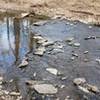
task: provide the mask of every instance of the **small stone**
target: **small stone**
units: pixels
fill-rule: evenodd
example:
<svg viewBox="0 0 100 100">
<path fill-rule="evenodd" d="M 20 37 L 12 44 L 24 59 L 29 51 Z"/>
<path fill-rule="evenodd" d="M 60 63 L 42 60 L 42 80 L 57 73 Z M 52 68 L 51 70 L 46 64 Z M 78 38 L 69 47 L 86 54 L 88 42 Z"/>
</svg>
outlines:
<svg viewBox="0 0 100 100">
<path fill-rule="evenodd" d="M 61 80 L 66 80 L 68 78 L 66 77 L 62 77 Z"/>
<path fill-rule="evenodd" d="M 78 54 L 74 53 L 73 52 L 72 56 L 78 57 Z"/>
<path fill-rule="evenodd" d="M 73 42 L 68 42 L 68 45 L 71 46 L 73 45 Z"/>
<path fill-rule="evenodd" d="M 58 71 L 57 69 L 53 68 L 47 68 L 46 70 L 52 74 L 57 75 Z"/>
<path fill-rule="evenodd" d="M 61 85 L 60 89 L 61 87 L 61 89 L 65 88 L 65 85 Z"/>
<path fill-rule="evenodd" d="M 37 73 L 36 72 L 32 75 L 35 77 L 36 77 Z"/>
<path fill-rule="evenodd" d="M 74 84 L 76 85 L 80 85 L 86 83 L 86 82 L 85 78 L 75 78 L 73 81 Z"/>
<path fill-rule="evenodd" d="M 25 60 L 24 59 L 18 67 L 20 68 L 24 67 L 28 65 L 28 61 Z"/>
<path fill-rule="evenodd" d="M 84 62 L 88 62 L 89 60 L 88 59 L 84 59 Z"/>
<path fill-rule="evenodd" d="M 100 63 L 100 59 L 98 58 L 97 57 L 96 61 L 99 65 Z"/>
<path fill-rule="evenodd" d="M 36 51 L 36 52 L 33 53 L 36 55 L 43 56 L 44 52 L 46 51 L 45 47 L 41 46 L 43 47 L 39 47 Z"/>
<path fill-rule="evenodd" d="M 92 27 L 93 26 L 89 26 L 90 30 Z"/>
<path fill-rule="evenodd" d="M 13 92 L 9 93 L 11 96 L 20 96 L 20 93 L 18 92 Z"/>
<path fill-rule="evenodd" d="M 77 43 L 72 44 L 76 47 L 80 47 L 80 43 L 77 42 Z"/>
<path fill-rule="evenodd" d="M 75 57 L 71 57 L 71 60 L 75 60 Z"/>
<path fill-rule="evenodd" d="M 44 39 L 42 36 L 33 36 L 33 39 L 41 40 Z"/>
<path fill-rule="evenodd" d="M 98 87 L 88 84 L 87 85 L 87 89 L 92 92 L 97 93 L 99 93 L 100 91 L 98 88 Z"/>
<path fill-rule="evenodd" d="M 38 93 L 43 94 L 56 94 L 58 90 L 57 91 L 57 87 L 56 89 L 52 84 L 37 84 L 39 85 L 34 85 L 34 88 Z"/>
<path fill-rule="evenodd" d="M 29 15 L 29 13 L 22 13 L 21 16 L 21 18 L 23 18 Z"/>
<path fill-rule="evenodd" d="M 74 37 L 68 37 L 66 40 L 66 42 L 72 42 L 74 39 Z"/>
<path fill-rule="evenodd" d="M 54 42 L 52 41 L 47 41 L 42 44 L 42 45 L 46 47 L 54 44 Z"/>
<path fill-rule="evenodd" d="M 32 24 L 35 26 L 41 26 L 46 24 L 48 22 L 46 21 L 40 21 Z"/>
<path fill-rule="evenodd" d="M 89 51 L 84 51 L 84 55 L 85 54 L 89 53 Z"/>
<path fill-rule="evenodd" d="M 87 88 L 80 86 L 78 86 L 79 89 L 86 93 L 90 93 Z"/>
</svg>

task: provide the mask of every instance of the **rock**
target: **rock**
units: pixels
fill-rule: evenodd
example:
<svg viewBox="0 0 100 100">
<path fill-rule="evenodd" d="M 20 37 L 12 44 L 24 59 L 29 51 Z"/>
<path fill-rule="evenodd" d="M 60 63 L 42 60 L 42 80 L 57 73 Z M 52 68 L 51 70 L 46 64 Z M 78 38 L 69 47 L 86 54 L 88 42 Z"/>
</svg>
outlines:
<svg viewBox="0 0 100 100">
<path fill-rule="evenodd" d="M 21 16 L 21 18 L 24 18 L 28 16 L 30 14 L 28 13 L 22 13 Z"/>
<path fill-rule="evenodd" d="M 63 81 L 67 79 L 69 77 L 62 77 L 61 80 L 63 80 Z"/>
<path fill-rule="evenodd" d="M 89 53 L 89 51 L 84 51 L 84 55 L 85 54 Z"/>
<path fill-rule="evenodd" d="M 74 57 L 69 58 L 73 61 L 74 59 L 75 61 L 75 57 Z"/>
<path fill-rule="evenodd" d="M 88 89 L 84 87 L 80 86 L 78 86 L 78 90 L 79 89 L 84 92 L 86 93 L 90 93 Z"/>
<path fill-rule="evenodd" d="M 97 93 L 99 93 L 100 91 L 97 86 L 92 86 L 94 85 L 87 84 L 87 89 L 92 92 Z"/>
<path fill-rule="evenodd" d="M 68 42 L 72 42 L 74 39 L 74 37 L 69 37 L 64 41 Z"/>
<path fill-rule="evenodd" d="M 86 82 L 85 78 L 75 78 L 73 81 L 74 84 L 76 85 L 80 85 L 86 83 Z"/>
<path fill-rule="evenodd" d="M 43 94 L 56 94 L 58 90 L 57 91 L 57 87 L 56 89 L 52 84 L 37 84 L 39 85 L 34 85 L 34 88 L 38 93 Z"/>
<path fill-rule="evenodd" d="M 78 57 L 78 54 L 74 53 L 73 52 L 72 56 Z"/>
<path fill-rule="evenodd" d="M 25 60 L 24 59 L 18 67 L 20 68 L 24 67 L 28 65 L 28 61 Z"/>
<path fill-rule="evenodd" d="M 41 36 L 35 35 L 37 36 L 33 36 L 33 39 L 39 40 L 43 40 L 44 38 Z"/>
<path fill-rule="evenodd" d="M 40 21 L 32 24 L 35 26 L 41 26 L 46 24 L 48 22 L 46 21 Z"/>
<path fill-rule="evenodd" d="M 11 96 L 20 96 L 20 93 L 18 92 L 13 92 L 9 93 Z"/>
<path fill-rule="evenodd" d="M 38 44 L 42 44 L 42 45 L 46 43 L 48 40 L 47 40 L 43 38 L 43 39 L 38 40 L 37 42 Z"/>
<path fill-rule="evenodd" d="M 80 47 L 80 43 L 77 42 L 73 44 L 73 46 L 78 47 Z"/>
<path fill-rule="evenodd" d="M 65 85 L 61 85 L 60 89 L 61 87 L 61 89 L 65 88 Z"/>
<path fill-rule="evenodd" d="M 100 59 L 98 58 L 97 57 L 96 61 L 99 65 L 100 63 Z"/>
<path fill-rule="evenodd" d="M 96 36 L 89 36 L 85 38 L 84 39 L 84 40 L 95 39 L 96 39 Z"/>
<path fill-rule="evenodd" d="M 68 45 L 71 46 L 73 45 L 73 42 L 68 42 Z"/>
<path fill-rule="evenodd" d="M 54 44 L 54 42 L 52 41 L 47 41 L 42 44 L 42 45 L 46 47 Z"/>
<path fill-rule="evenodd" d="M 43 56 L 43 55 L 46 50 L 44 46 L 42 46 L 38 48 L 34 53 L 36 55 Z"/>
<path fill-rule="evenodd" d="M 52 74 L 57 75 L 58 71 L 57 69 L 53 68 L 47 68 L 46 70 Z"/>
</svg>

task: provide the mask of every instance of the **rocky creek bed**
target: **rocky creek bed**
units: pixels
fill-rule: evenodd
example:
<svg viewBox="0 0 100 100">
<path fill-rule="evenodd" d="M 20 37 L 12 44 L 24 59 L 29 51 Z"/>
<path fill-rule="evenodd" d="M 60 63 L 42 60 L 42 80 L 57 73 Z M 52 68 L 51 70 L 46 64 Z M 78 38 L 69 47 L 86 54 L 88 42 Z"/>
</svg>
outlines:
<svg viewBox="0 0 100 100">
<path fill-rule="evenodd" d="M 0 75 L 1 73 L 0 82 L 0 90 L 1 88 L 0 95 L 0 100 L 100 100 L 100 76 L 99 78 L 100 72 L 100 28 L 95 26 L 85 24 L 78 21 L 69 21 L 65 19 L 50 19 L 42 21 L 39 20 L 39 18 L 37 22 L 31 15 L 31 19 L 26 19 L 28 18 L 18 20 L 14 17 L 16 16 L 10 17 L 3 17 L 5 20 L 2 21 L 0 26 L 2 30 L 0 33 L 1 34 L 0 55 L 0 60 L 1 58 L 0 65 Z M 4 37 L 8 34 L 9 34 L 8 39 L 12 43 L 7 45 L 11 48 L 9 50 L 3 53 L 3 52 L 7 46 L 4 45 L 8 42 L 6 42 L 2 41 L 5 40 L 2 35 L 5 33 Z M 13 56 L 12 57 L 13 50 L 15 55 Z M 8 29 L 3 29 L 3 27 L 8 27 L 6 28 Z M 9 26 L 10 28 L 9 30 L 8 28 Z M 4 31 L 6 30 L 7 32 Z"/>
</svg>

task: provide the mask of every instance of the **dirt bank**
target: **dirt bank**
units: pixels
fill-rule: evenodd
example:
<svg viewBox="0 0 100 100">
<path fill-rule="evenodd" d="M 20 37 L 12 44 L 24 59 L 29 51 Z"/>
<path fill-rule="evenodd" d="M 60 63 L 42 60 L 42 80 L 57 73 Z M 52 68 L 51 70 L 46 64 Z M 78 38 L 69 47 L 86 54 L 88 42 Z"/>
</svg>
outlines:
<svg viewBox="0 0 100 100">
<path fill-rule="evenodd" d="M 26 1 L 22 0 L 1 0 L 0 6 L 1 10 L 17 10 L 28 11 L 32 11 L 32 10 L 36 12 L 37 13 L 41 13 L 46 15 L 53 16 L 60 15 L 65 16 L 70 19 L 74 20 L 78 20 L 88 23 L 86 22 L 90 22 L 98 24 L 100 23 L 100 1 L 98 0 L 84 0 L 86 1 L 80 0 L 68 0 L 70 1 L 62 0 L 24 0 Z"/>
</svg>

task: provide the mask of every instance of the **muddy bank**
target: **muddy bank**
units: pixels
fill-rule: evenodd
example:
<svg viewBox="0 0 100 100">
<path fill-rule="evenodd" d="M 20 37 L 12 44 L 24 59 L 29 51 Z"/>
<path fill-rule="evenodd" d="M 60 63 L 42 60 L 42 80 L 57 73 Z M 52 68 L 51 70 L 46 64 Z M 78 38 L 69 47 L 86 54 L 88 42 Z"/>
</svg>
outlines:
<svg viewBox="0 0 100 100">
<path fill-rule="evenodd" d="M 71 0 L 68 2 L 65 0 L 57 0 L 59 1 L 53 0 L 45 0 L 41 1 L 43 0 L 33 1 L 35 0 L 31 1 L 27 0 L 26 1 L 20 0 L 22 1 L 12 1 L 7 0 L 3 1 L 0 1 L 1 2 L 0 6 L 1 10 L 6 10 L 10 11 L 8 10 L 14 11 L 12 10 L 17 11 L 15 10 L 19 11 L 23 11 L 28 12 L 33 11 L 38 14 L 49 15 L 50 17 L 59 16 L 67 17 L 67 19 L 75 20 L 79 20 L 86 23 L 99 24 L 100 22 L 100 12 L 99 14 L 100 10 L 99 11 L 100 7 L 100 3 L 99 0 L 94 1 L 92 0 L 84 0 L 86 1 L 80 0 Z"/>
</svg>

